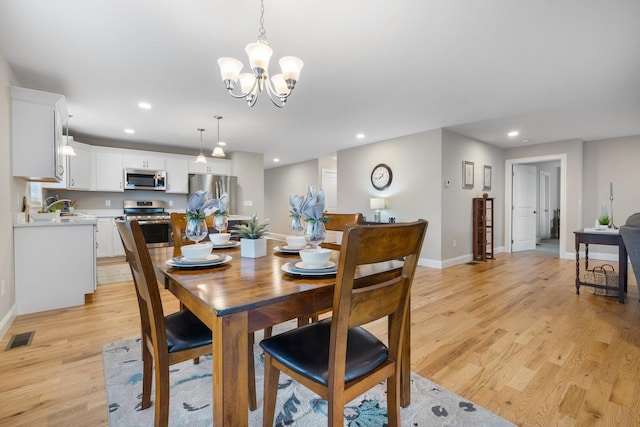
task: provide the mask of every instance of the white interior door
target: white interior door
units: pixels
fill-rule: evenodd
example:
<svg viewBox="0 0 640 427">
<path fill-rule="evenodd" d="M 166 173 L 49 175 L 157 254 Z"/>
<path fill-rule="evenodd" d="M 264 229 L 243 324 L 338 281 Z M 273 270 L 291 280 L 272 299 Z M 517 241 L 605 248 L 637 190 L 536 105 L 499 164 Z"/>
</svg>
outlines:
<svg viewBox="0 0 640 427">
<path fill-rule="evenodd" d="M 534 166 L 515 164 L 513 167 L 513 192 L 512 197 L 513 205 L 512 228 L 512 251 L 535 250 L 536 244 L 536 195 L 537 168 Z"/>
<path fill-rule="evenodd" d="M 323 169 L 322 168 L 321 185 L 325 193 L 325 211 L 330 212 L 337 213 L 337 170 Z"/>
<path fill-rule="evenodd" d="M 539 199 L 540 203 L 539 216 L 539 224 L 538 228 L 540 239 L 550 239 L 551 213 L 550 188 L 550 175 L 548 172 L 540 171 L 539 190 Z"/>
</svg>

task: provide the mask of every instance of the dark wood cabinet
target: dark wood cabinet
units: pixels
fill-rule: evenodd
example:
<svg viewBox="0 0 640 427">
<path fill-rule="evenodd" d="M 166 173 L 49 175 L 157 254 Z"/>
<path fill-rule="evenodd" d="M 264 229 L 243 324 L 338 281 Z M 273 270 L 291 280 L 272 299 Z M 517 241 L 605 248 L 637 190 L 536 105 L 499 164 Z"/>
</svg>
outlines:
<svg viewBox="0 0 640 427">
<path fill-rule="evenodd" d="M 493 230 L 494 220 L 494 198 L 473 198 L 473 254 L 474 260 L 485 260 L 494 258 L 494 234 Z"/>
</svg>

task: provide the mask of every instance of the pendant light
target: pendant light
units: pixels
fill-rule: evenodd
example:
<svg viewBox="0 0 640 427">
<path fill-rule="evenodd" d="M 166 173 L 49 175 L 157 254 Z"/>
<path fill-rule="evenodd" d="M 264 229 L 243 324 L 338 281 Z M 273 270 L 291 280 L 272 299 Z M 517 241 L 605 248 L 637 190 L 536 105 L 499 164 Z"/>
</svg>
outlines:
<svg viewBox="0 0 640 427">
<path fill-rule="evenodd" d="M 200 128 L 197 129 L 200 133 L 201 150 L 199 155 L 197 156 L 196 163 L 200 163 L 207 164 L 207 162 L 206 158 L 203 153 L 203 147 L 202 132 L 206 129 Z"/>
<path fill-rule="evenodd" d="M 212 153 L 213 158 L 214 157 L 226 157 L 222 147 L 225 143 L 220 141 L 220 120 L 224 117 L 220 116 L 214 116 L 217 120 L 218 128 L 217 126 L 218 134 L 218 144 L 214 149 Z"/>
<path fill-rule="evenodd" d="M 62 152 L 63 156 L 76 156 L 76 153 L 74 149 L 70 144 L 69 139 L 69 122 L 71 117 L 73 117 L 72 115 L 68 115 L 68 119 L 66 123 L 66 133 L 65 144 L 62 148 Z"/>
</svg>

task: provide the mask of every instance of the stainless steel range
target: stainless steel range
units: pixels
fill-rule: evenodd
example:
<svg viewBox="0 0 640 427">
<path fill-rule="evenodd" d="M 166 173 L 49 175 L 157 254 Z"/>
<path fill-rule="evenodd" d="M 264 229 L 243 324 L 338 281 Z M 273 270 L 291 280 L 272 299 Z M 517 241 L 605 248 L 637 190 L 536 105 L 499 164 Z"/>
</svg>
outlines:
<svg viewBox="0 0 640 427">
<path fill-rule="evenodd" d="M 124 200 L 124 213 L 126 220 L 137 220 L 140 225 L 146 241 L 149 247 L 161 247 L 170 246 L 172 242 L 171 229 L 171 218 L 169 213 L 165 212 L 165 201 L 146 201 Z"/>
</svg>

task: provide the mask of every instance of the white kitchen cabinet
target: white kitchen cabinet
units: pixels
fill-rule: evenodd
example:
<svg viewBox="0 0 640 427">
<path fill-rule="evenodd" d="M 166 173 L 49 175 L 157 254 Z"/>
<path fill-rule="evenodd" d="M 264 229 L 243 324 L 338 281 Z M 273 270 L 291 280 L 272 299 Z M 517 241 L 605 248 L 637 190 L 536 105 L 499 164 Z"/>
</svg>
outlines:
<svg viewBox="0 0 640 427">
<path fill-rule="evenodd" d="M 125 256 L 125 252 L 123 244 L 114 219 L 111 220 L 112 226 L 112 256 L 115 257 Z"/>
<path fill-rule="evenodd" d="M 151 170 L 165 170 L 165 162 L 164 158 L 151 155 L 140 156 L 138 155 L 131 155 L 125 154 L 123 157 L 123 167 L 126 168 L 140 169 Z"/>
<path fill-rule="evenodd" d="M 91 177 L 92 173 L 91 164 L 91 159 L 92 153 L 84 148 L 74 147 L 76 155 L 67 157 L 68 168 L 67 173 L 67 188 L 74 190 L 91 190 Z"/>
<path fill-rule="evenodd" d="M 125 256 L 124 248 L 122 244 L 120 236 L 116 226 L 114 218 L 98 218 L 97 221 L 96 237 L 97 243 L 97 258 L 105 258 Z"/>
<path fill-rule="evenodd" d="M 166 193 L 188 194 L 188 185 L 189 161 L 184 159 L 174 158 L 167 158 L 165 161 L 167 176 L 167 186 Z"/>
<path fill-rule="evenodd" d="M 120 192 L 124 192 L 123 183 L 123 178 L 124 176 L 122 162 L 122 155 L 117 153 L 96 152 L 96 190 L 99 191 Z"/>
<path fill-rule="evenodd" d="M 96 248 L 97 258 L 112 257 L 113 255 L 113 237 L 112 239 L 113 222 L 111 218 L 97 218 L 96 237 L 96 241 L 97 243 Z"/>
<path fill-rule="evenodd" d="M 204 174 L 226 175 L 230 175 L 231 167 L 231 160 L 211 158 L 207 160 L 208 164 L 198 163 L 195 161 L 190 161 L 189 166 L 189 173 Z"/>
<path fill-rule="evenodd" d="M 63 137 L 63 123 L 68 120 L 64 95 L 11 86 L 12 162 L 13 176 L 24 178 L 28 180 L 39 181 L 60 182 L 63 178 L 65 166 L 62 153 Z"/>
<path fill-rule="evenodd" d="M 96 285 L 96 260 L 94 222 L 82 223 L 77 222 L 65 224 L 54 223 L 50 225 L 36 224 L 26 224 L 14 226 L 14 253 L 16 306 L 18 315 L 79 305 L 84 305 L 85 295 L 94 292 Z"/>
</svg>

